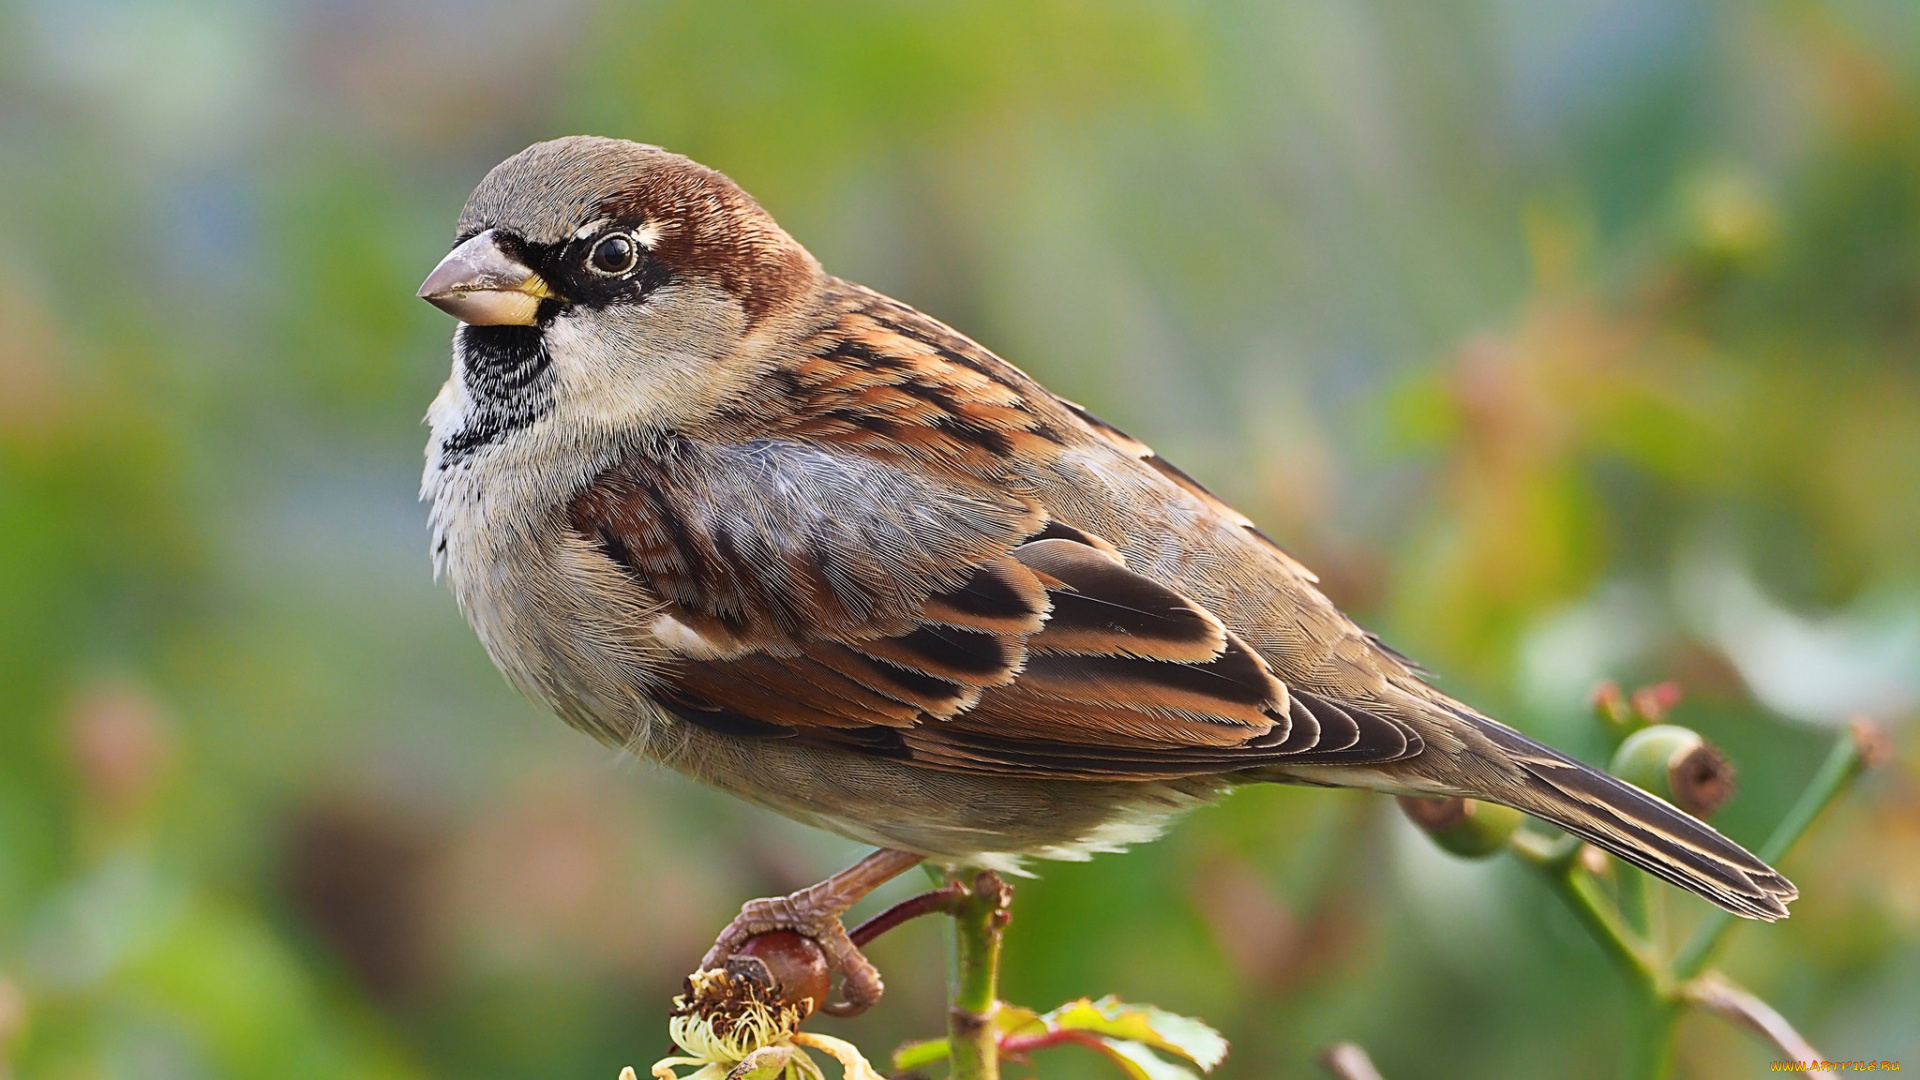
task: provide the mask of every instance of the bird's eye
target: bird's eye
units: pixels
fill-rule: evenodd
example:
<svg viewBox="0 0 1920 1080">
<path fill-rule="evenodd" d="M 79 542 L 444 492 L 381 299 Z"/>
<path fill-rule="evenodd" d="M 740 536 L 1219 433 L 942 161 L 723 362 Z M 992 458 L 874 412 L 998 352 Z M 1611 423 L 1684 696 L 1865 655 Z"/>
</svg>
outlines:
<svg viewBox="0 0 1920 1080">
<path fill-rule="evenodd" d="M 622 274 L 633 268 L 637 260 L 637 247 L 627 235 L 617 234 L 603 238 L 595 244 L 590 256 L 590 264 L 596 271 L 610 275 Z"/>
</svg>

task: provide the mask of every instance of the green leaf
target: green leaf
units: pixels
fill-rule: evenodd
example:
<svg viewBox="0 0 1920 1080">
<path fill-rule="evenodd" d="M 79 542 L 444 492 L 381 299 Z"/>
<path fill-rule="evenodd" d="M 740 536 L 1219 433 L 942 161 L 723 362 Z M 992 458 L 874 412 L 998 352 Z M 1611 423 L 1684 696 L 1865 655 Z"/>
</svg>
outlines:
<svg viewBox="0 0 1920 1080">
<path fill-rule="evenodd" d="M 937 1038 L 906 1043 L 897 1048 L 892 1055 L 890 1071 L 897 1074 L 924 1067 L 948 1059 L 952 1050 L 947 1038 Z"/>
<path fill-rule="evenodd" d="M 1225 1057 L 1229 1045 L 1221 1035 L 1203 1022 L 1148 1005 L 1131 1005 L 1109 996 L 1095 1001 L 1083 999 L 1065 1004 L 1042 1017 L 1050 1030 L 1080 1030 L 1144 1045 L 1191 1061 L 1208 1072 Z"/>
<path fill-rule="evenodd" d="M 998 1035 L 1003 1039 L 1012 1036 L 1034 1036 L 1057 1030 L 1050 1018 L 1053 1014 L 1043 1016 L 1028 1008 L 1012 1005 L 1002 1002 L 993 1014 L 992 1023 Z"/>
<path fill-rule="evenodd" d="M 1184 1067 L 1162 1059 L 1145 1045 L 1135 1041 L 1102 1037 L 1100 1041 L 1103 1052 L 1121 1068 L 1131 1080 L 1200 1080 L 1196 1074 Z"/>
</svg>

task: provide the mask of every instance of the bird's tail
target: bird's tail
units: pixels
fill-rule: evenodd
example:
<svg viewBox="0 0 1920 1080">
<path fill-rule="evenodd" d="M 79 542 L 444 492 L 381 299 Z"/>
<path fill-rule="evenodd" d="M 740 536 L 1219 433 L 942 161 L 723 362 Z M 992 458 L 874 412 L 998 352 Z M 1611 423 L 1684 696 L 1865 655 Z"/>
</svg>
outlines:
<svg viewBox="0 0 1920 1080">
<path fill-rule="evenodd" d="M 1788 916 L 1787 904 L 1799 894 L 1793 883 L 1754 855 L 1699 820 L 1639 788 L 1573 760 L 1502 725 L 1462 710 L 1463 717 L 1520 768 L 1521 781 L 1514 784 L 1501 783 L 1496 790 L 1467 794 L 1512 806 L 1545 820 L 1674 885 L 1700 895 L 1739 916 L 1770 921 Z"/>
</svg>

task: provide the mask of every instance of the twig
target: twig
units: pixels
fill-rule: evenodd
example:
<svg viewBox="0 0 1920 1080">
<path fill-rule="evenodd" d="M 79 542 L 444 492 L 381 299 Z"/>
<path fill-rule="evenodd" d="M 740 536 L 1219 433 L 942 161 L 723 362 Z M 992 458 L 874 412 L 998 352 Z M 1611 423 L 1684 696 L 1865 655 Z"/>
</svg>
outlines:
<svg viewBox="0 0 1920 1080">
<path fill-rule="evenodd" d="M 914 918 L 938 912 L 952 912 L 965 893 L 965 888 L 956 882 L 943 887 L 919 894 L 899 902 L 861 923 L 848 933 L 855 947 L 863 947 L 879 936 Z"/>
<path fill-rule="evenodd" d="M 1644 1080 L 1660 1080 L 1669 1074 L 1671 1065 L 1671 1040 L 1682 1010 L 1674 998 L 1671 977 L 1654 944 L 1636 932 L 1581 864 L 1586 846 L 1571 835 L 1553 841 L 1523 829 L 1509 837 L 1509 847 L 1518 858 L 1537 869 L 1634 986 L 1641 1020 L 1635 1025 L 1626 1063 L 1626 1075 Z"/>
<path fill-rule="evenodd" d="M 997 1006 L 997 969 L 1004 928 L 1008 921 L 1012 890 L 996 873 L 982 870 L 963 888 L 963 894 L 952 906 L 955 931 L 954 981 L 950 993 L 948 1024 L 952 1080 L 999 1080 L 998 1046 L 992 1022 Z"/>
<path fill-rule="evenodd" d="M 1702 973 L 1734 922 L 1729 912 L 1717 909 L 1705 916 L 1685 943 L 1670 959 L 1661 945 L 1664 938 L 1663 897 L 1647 893 L 1644 881 L 1636 871 L 1624 870 L 1617 903 L 1606 895 L 1582 861 L 1583 845 L 1572 836 L 1553 840 L 1521 828 L 1507 837 L 1508 850 L 1540 872 L 1635 987 L 1639 1018 L 1627 1061 L 1627 1075 L 1646 1080 L 1661 1080 L 1671 1073 L 1674 1031 L 1685 1008 L 1694 1007 L 1718 1014 L 1764 1036 L 1792 1060 L 1819 1060 L 1819 1056 L 1776 1010 L 1716 972 Z M 1856 720 L 1836 743 L 1818 771 L 1758 853 L 1766 863 L 1777 864 L 1835 798 L 1864 770 L 1878 763 L 1888 752 L 1884 736 L 1865 720 Z M 1617 688 L 1605 688 L 1597 698 L 1604 722 L 1619 723 L 1623 710 Z"/>
<path fill-rule="evenodd" d="M 1572 836 L 1553 841 L 1522 829 L 1511 836 L 1508 846 L 1521 860 L 1539 871 L 1621 970 L 1637 985 L 1658 997 L 1664 992 L 1661 968 L 1649 944 L 1627 926 L 1618 909 L 1601 894 L 1594 880 L 1580 869 L 1581 844 Z"/>
<path fill-rule="evenodd" d="M 1721 1016 L 1753 1031 L 1773 1043 L 1788 1060 L 1809 1061 L 1822 1060 L 1821 1055 L 1792 1026 L 1784 1017 L 1764 1001 L 1718 972 L 1710 972 L 1683 986 L 1682 993 L 1688 1003 Z"/>
<path fill-rule="evenodd" d="M 1320 1063 L 1338 1080 L 1383 1080 L 1380 1074 L 1363 1048 L 1353 1042 L 1338 1042 L 1328 1046 L 1320 1055 Z"/>
</svg>

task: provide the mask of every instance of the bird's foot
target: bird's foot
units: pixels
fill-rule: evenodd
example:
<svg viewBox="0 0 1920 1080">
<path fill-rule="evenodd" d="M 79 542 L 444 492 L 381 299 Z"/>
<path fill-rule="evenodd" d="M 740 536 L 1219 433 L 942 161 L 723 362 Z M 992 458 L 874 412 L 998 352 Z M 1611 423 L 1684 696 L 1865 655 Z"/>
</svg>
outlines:
<svg viewBox="0 0 1920 1080">
<path fill-rule="evenodd" d="M 841 921 L 841 916 L 876 887 L 920 862 L 921 856 L 882 848 L 854 866 L 814 886 L 788 895 L 750 900 L 721 933 L 700 963 L 703 969 L 720 968 L 750 937 L 775 931 L 793 931 L 815 941 L 824 951 L 829 969 L 841 976 L 841 1000 L 822 1004 L 820 1010 L 836 1016 L 854 1016 L 880 1001 L 885 986 L 878 970 L 855 945 Z"/>
<path fill-rule="evenodd" d="M 744 904 L 739 915 L 724 929 L 701 962 L 702 969 L 721 967 L 749 938 L 775 931 L 793 931 L 817 943 L 825 954 L 829 970 L 840 977 L 842 999 L 818 1005 L 821 1011 L 838 1016 L 854 1016 L 877 1003 L 885 990 L 880 972 L 850 939 L 838 912 L 814 909 L 795 901 L 805 894 L 799 893 L 788 896 L 756 899 Z"/>
</svg>

